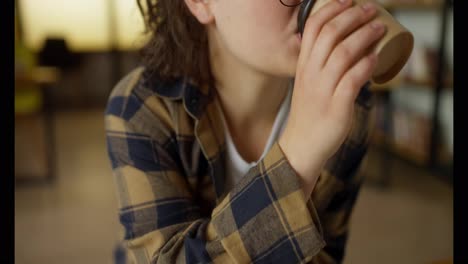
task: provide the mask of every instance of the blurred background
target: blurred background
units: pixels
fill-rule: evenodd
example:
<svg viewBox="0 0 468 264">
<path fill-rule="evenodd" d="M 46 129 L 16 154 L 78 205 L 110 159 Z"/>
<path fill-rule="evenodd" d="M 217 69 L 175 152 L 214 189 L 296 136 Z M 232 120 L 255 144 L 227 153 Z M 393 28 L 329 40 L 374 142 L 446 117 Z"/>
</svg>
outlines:
<svg viewBox="0 0 468 264">
<path fill-rule="evenodd" d="M 122 76 L 140 64 L 139 49 L 147 38 L 135 0 L 15 0 L 15 258 L 17 264 L 38 263 L 113 263 L 116 245 L 123 236 L 118 220 L 117 204 L 110 164 L 107 157 L 104 128 L 104 108 L 111 89 Z M 360 170 L 366 179 L 353 212 L 345 264 L 388 263 L 450 263 L 453 256 L 453 170 L 453 11 L 451 1 L 437 0 L 383 0 L 379 2 L 415 35 L 415 45 L 411 58 L 398 76 L 387 84 L 373 87 L 378 99 L 371 125 L 374 129 L 370 148 Z"/>
</svg>

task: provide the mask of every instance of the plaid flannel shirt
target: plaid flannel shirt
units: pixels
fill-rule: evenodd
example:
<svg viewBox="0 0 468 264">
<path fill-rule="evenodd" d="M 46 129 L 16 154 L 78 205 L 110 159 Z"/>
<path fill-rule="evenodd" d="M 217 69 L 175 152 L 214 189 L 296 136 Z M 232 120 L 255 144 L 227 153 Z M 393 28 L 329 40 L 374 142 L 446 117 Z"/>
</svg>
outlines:
<svg viewBox="0 0 468 264">
<path fill-rule="evenodd" d="M 196 87 L 181 79 L 167 84 L 147 77 L 145 69 L 141 67 L 132 71 L 117 84 L 110 95 L 105 114 L 107 146 L 118 194 L 120 221 L 126 231 L 123 243 L 127 253 L 127 261 L 133 263 L 338 263 L 342 261 L 347 238 L 350 215 L 362 182 L 357 170 L 366 151 L 368 139 L 368 117 L 372 96 L 367 86 L 363 88 L 357 100 L 351 132 L 337 153 L 329 160 L 321 173 L 311 197 L 305 197 L 298 177 L 276 142 L 262 160 L 248 172 L 232 190 L 224 190 L 224 166 L 225 150 L 224 127 L 215 104 L 217 100 L 214 91 L 205 87 Z"/>
</svg>

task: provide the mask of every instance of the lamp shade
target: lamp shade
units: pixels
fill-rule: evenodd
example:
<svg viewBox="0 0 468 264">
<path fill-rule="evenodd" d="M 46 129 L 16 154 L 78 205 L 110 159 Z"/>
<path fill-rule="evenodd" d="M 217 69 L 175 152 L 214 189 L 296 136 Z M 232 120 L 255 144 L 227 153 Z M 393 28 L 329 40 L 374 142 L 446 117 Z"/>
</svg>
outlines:
<svg viewBox="0 0 468 264">
<path fill-rule="evenodd" d="M 71 53 L 69 49 L 65 40 L 63 39 L 59 39 L 47 38 L 45 41 L 43 46 L 39 53 L 39 64 L 43 66 L 47 66 L 65 68 L 69 68 L 73 66 L 77 63 L 77 57 L 75 54 Z"/>
</svg>

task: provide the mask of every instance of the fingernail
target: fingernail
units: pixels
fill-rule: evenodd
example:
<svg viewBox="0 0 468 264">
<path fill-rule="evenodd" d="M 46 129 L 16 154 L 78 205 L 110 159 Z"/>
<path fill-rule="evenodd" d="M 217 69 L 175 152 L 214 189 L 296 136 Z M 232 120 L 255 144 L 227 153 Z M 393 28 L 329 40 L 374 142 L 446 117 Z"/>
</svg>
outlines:
<svg viewBox="0 0 468 264">
<path fill-rule="evenodd" d="M 367 12 L 375 10 L 375 8 L 373 4 L 371 3 L 364 3 L 366 4 L 362 5 L 362 9 Z"/>
<path fill-rule="evenodd" d="M 384 29 L 384 24 L 380 22 L 376 21 L 378 22 L 375 22 L 371 23 L 371 27 L 378 31 L 380 31 Z"/>
<path fill-rule="evenodd" d="M 338 0 L 341 4 L 345 4 L 348 0 Z"/>
</svg>

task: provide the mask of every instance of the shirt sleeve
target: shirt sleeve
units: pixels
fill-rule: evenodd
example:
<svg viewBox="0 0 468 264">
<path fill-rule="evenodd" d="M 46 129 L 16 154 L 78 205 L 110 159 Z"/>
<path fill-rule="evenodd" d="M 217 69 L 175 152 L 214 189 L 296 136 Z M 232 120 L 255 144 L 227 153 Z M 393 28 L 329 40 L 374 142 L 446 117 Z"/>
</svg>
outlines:
<svg viewBox="0 0 468 264">
<path fill-rule="evenodd" d="M 310 263 L 317 264 L 327 264 L 342 263 L 345 256 L 346 243 L 349 235 L 350 218 L 361 187 L 363 182 L 363 178 L 359 170 L 368 148 L 371 133 L 370 126 L 370 122 L 371 111 L 375 100 L 374 95 L 369 89 L 369 82 L 361 91 L 355 103 L 353 122 L 350 132 L 344 142 L 339 149 L 327 163 L 316 186 L 316 192 L 315 200 L 325 207 L 318 208 L 323 229 L 326 245 L 322 251 L 314 257 Z M 326 185 L 330 187 L 321 188 Z"/>
<path fill-rule="evenodd" d="M 142 99 L 125 87 L 118 87 L 111 96 L 106 111 L 106 136 L 109 156 L 117 189 L 120 221 L 125 231 L 124 246 L 127 250 L 128 262 L 137 263 L 307 263 L 322 250 L 325 244 L 317 212 L 309 197 L 305 197 L 300 184 L 300 180 L 276 142 L 258 165 L 250 169 L 242 179 L 221 201 L 214 209 L 209 217 L 202 217 L 199 205 L 195 203 L 189 186 L 180 166 L 178 155 L 171 147 L 176 142 L 174 132 L 167 121 L 169 114 L 160 99 Z M 155 113 L 145 105 L 148 100 L 158 104 L 161 112 Z"/>
</svg>

